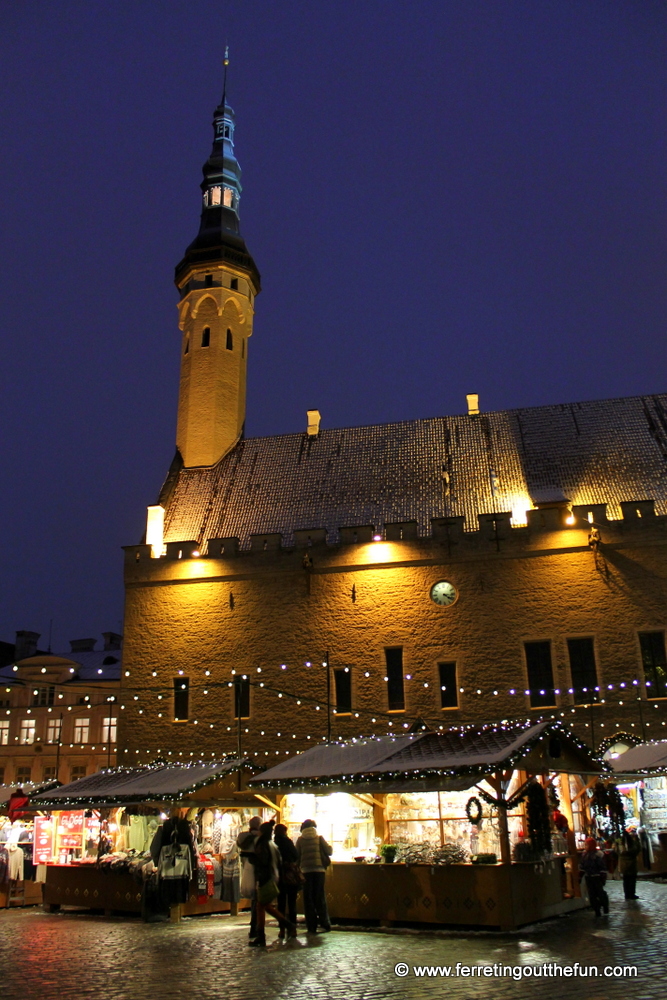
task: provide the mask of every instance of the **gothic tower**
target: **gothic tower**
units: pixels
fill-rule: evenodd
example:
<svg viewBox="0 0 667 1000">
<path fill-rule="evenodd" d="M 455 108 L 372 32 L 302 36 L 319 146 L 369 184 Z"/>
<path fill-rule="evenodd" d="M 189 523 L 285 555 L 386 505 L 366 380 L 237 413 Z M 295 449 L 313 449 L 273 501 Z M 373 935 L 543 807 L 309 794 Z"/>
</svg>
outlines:
<svg viewBox="0 0 667 1000">
<path fill-rule="evenodd" d="M 224 98 L 214 113 L 214 136 L 212 152 L 203 168 L 203 202 L 199 233 L 176 268 L 175 281 L 180 293 L 179 325 L 182 332 L 180 385 L 176 444 L 186 467 L 211 466 L 217 463 L 241 438 L 245 417 L 246 379 L 248 340 L 252 332 L 254 298 L 260 290 L 260 275 L 239 232 L 239 204 L 241 193 L 241 170 L 234 153 L 235 114 Z"/>
</svg>

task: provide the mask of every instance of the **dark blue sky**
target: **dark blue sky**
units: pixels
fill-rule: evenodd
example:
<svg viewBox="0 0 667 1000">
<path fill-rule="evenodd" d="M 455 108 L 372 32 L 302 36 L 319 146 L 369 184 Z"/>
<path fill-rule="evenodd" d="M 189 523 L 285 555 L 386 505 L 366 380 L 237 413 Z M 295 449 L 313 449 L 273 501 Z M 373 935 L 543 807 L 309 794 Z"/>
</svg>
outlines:
<svg viewBox="0 0 667 1000">
<path fill-rule="evenodd" d="M 268 2 L 16 2 L 0 0 L 1 251 L 4 271 L 1 465 L 4 518 L 0 639 L 23 627 L 47 634 L 52 617 L 55 649 L 73 638 L 118 628 L 122 617 L 122 545 L 138 541 L 173 454 L 179 357 L 173 268 L 198 229 L 201 167 L 211 147 L 211 113 L 220 97 L 223 41 L 231 45 L 229 98 L 237 113 L 236 151 L 244 171 L 241 228 L 264 279 L 249 353 L 248 436 L 300 431 L 309 406 L 321 409 L 324 427 L 355 425 L 463 412 L 466 392 L 478 391 L 483 410 L 665 391 L 667 5 L 657 0 L 503 0 Z"/>
</svg>

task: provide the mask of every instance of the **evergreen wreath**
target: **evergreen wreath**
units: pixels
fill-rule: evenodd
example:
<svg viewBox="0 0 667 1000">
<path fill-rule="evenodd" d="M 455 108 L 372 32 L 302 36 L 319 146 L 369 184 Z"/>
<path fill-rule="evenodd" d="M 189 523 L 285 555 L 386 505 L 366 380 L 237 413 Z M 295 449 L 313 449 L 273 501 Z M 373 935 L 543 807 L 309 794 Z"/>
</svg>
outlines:
<svg viewBox="0 0 667 1000">
<path fill-rule="evenodd" d="M 483 808 L 480 800 L 477 796 L 473 796 L 468 799 L 465 807 L 467 818 L 472 825 L 477 825 L 481 822 L 483 814 Z"/>
</svg>

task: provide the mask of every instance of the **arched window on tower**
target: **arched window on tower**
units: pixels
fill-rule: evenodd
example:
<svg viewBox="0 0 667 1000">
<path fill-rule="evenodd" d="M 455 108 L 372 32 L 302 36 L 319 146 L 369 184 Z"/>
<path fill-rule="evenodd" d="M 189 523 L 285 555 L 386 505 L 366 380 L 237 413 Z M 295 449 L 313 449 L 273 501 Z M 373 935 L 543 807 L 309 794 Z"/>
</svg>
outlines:
<svg viewBox="0 0 667 1000">
<path fill-rule="evenodd" d="M 243 360 L 245 357 L 245 339 L 242 339 L 242 347 L 241 356 Z"/>
<path fill-rule="evenodd" d="M 233 206 L 233 189 L 226 187 L 224 189 L 223 203 L 225 207 L 232 208 Z"/>
<path fill-rule="evenodd" d="M 204 203 L 208 206 L 215 206 L 221 204 L 221 189 L 218 185 L 209 189 L 204 195 Z"/>
<path fill-rule="evenodd" d="M 227 328 L 226 339 L 226 349 L 231 351 L 233 348 L 233 338 L 231 330 Z"/>
<path fill-rule="evenodd" d="M 210 343 L 210 327 L 204 327 L 202 333 L 201 347 L 209 347 Z"/>
<path fill-rule="evenodd" d="M 184 355 L 187 355 L 189 352 L 189 338 L 186 338 L 184 351 Z"/>
</svg>

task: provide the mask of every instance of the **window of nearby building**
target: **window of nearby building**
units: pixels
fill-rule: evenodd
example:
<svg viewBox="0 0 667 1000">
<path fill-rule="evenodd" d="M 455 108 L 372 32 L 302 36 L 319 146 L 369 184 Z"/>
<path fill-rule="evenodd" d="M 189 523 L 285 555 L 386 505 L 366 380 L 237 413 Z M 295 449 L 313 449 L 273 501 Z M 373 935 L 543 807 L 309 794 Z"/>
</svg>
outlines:
<svg viewBox="0 0 667 1000">
<path fill-rule="evenodd" d="M 213 283 L 213 275 L 211 274 L 206 274 L 204 283 L 205 287 L 212 287 Z M 218 190 L 219 193 L 219 189 L 215 189 L 213 190 Z M 219 205 L 219 200 L 218 203 Z"/>
<path fill-rule="evenodd" d="M 87 769 L 85 765 L 76 765 L 71 767 L 71 780 L 75 781 L 85 777 Z"/>
<path fill-rule="evenodd" d="M 43 768 L 43 779 L 44 781 L 56 779 L 57 775 L 57 770 L 56 766 L 47 766 Z"/>
<path fill-rule="evenodd" d="M 248 677 L 235 677 L 234 684 L 234 718 L 239 719 L 250 718 L 250 683 Z"/>
<path fill-rule="evenodd" d="M 639 632 L 639 637 L 647 696 L 658 697 L 667 697 L 667 660 L 665 648 L 665 635 L 664 631 Z"/>
<path fill-rule="evenodd" d="M 551 652 L 551 643 L 548 641 L 524 642 L 528 679 L 528 683 L 530 702 L 531 707 L 555 706 L 555 698 Z"/>
<path fill-rule="evenodd" d="M 174 694 L 174 721 L 184 721 L 188 719 L 189 715 L 189 678 L 182 677 L 174 678 L 173 684 Z"/>
<path fill-rule="evenodd" d="M 333 670 L 334 676 L 336 707 L 337 714 L 349 714 L 352 710 L 352 697 L 351 672 L 349 667 Z"/>
<path fill-rule="evenodd" d="M 102 728 L 102 736 L 103 742 L 115 743 L 117 740 L 117 723 L 115 717 L 107 717 L 103 719 Z"/>
<path fill-rule="evenodd" d="M 232 290 L 238 290 L 239 286 L 238 282 L 238 278 L 232 278 L 230 282 L 230 286 Z"/>
<path fill-rule="evenodd" d="M 440 698 L 441 708 L 458 708 L 458 691 L 456 671 L 456 662 L 442 662 L 438 664 L 440 692 Z"/>
<path fill-rule="evenodd" d="M 201 347 L 210 347 L 210 327 L 204 327 L 202 332 Z"/>
<path fill-rule="evenodd" d="M 21 766 L 16 768 L 16 780 L 17 784 L 21 784 L 25 782 L 29 782 L 31 779 L 31 766 Z"/>
<path fill-rule="evenodd" d="M 32 704 L 34 706 L 50 706 L 54 704 L 55 696 L 55 686 L 49 686 L 33 689 Z"/>
<path fill-rule="evenodd" d="M 574 690 L 574 704 L 588 704 L 599 699 L 599 694 L 595 689 L 598 684 L 594 645 L 594 640 L 590 638 L 567 639 L 568 652 L 570 663 L 572 686 Z"/>
<path fill-rule="evenodd" d="M 81 717 L 74 720 L 74 743 L 81 744 L 87 744 L 89 740 L 90 719 L 86 717 Z"/>
<path fill-rule="evenodd" d="M 61 736 L 62 721 L 59 717 L 58 719 L 50 718 L 47 725 L 47 743 L 59 743 Z"/>
<path fill-rule="evenodd" d="M 232 331 L 229 329 L 227 329 L 226 334 L 226 349 L 230 351 L 233 350 L 233 340 Z"/>
<path fill-rule="evenodd" d="M 403 711 L 405 707 L 403 667 L 403 647 L 389 647 L 384 650 L 385 654 L 388 706 L 389 711 Z"/>
<path fill-rule="evenodd" d="M 24 744 L 32 744 L 35 740 L 35 735 L 36 723 L 35 719 L 27 719 L 21 720 L 20 724 L 19 743 Z"/>
<path fill-rule="evenodd" d="M 0 766 L 0 784 L 4 784 L 4 767 Z"/>
<path fill-rule="evenodd" d="M 7 745 L 9 742 L 9 734 L 10 724 L 9 720 L 0 720 L 0 745 Z"/>
</svg>

